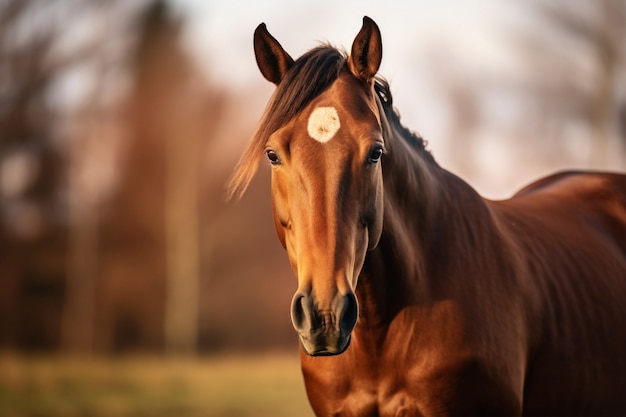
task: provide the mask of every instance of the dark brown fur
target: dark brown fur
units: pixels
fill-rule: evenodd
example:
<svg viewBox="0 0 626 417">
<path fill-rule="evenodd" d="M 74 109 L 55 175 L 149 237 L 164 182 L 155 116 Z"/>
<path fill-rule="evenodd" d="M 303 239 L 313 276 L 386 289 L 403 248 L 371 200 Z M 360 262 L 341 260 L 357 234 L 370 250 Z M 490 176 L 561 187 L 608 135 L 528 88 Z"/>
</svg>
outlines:
<svg viewBox="0 0 626 417">
<path fill-rule="evenodd" d="M 299 281 L 291 315 L 302 342 L 302 368 L 310 403 L 318 416 L 626 415 L 626 177 L 619 174 L 571 172 L 557 174 L 532 184 L 507 201 L 491 201 L 481 198 L 467 183 L 440 167 L 425 149 L 424 141 L 401 125 L 386 82 L 372 79 L 380 61 L 379 32 L 373 21 L 366 19 L 348 58 L 326 46 L 315 50 L 290 66 L 264 68 L 272 59 L 259 64 L 263 73 L 279 85 L 259 128 L 242 160 L 230 186 L 233 193 L 243 192 L 266 148 L 275 162 L 272 171 L 272 194 L 276 229 Z M 335 138 L 324 144 L 316 143 L 305 133 L 308 114 L 317 106 L 335 106 L 343 123 Z M 382 143 L 386 153 L 381 163 L 371 158 Z M 267 54 L 276 43 L 261 43 L 255 47 Z"/>
</svg>

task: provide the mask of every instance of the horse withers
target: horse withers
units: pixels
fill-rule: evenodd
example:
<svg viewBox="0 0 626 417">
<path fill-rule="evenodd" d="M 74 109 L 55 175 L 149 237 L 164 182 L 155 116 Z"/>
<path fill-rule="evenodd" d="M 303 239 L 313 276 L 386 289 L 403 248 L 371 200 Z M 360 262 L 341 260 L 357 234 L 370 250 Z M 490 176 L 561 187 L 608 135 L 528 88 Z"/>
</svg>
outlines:
<svg viewBox="0 0 626 417">
<path fill-rule="evenodd" d="M 626 176 L 608 173 L 565 172 L 537 181 L 506 201 L 492 201 L 481 198 L 467 183 L 440 167 L 426 149 L 424 141 L 401 124 L 387 83 L 377 75 L 382 56 L 381 34 L 376 24 L 366 17 L 348 55 L 326 44 L 316 48 L 294 61 L 262 23 L 253 35 L 257 63 L 265 78 L 278 86 L 230 182 L 231 195 L 243 194 L 264 154 L 271 164 L 273 216 L 278 238 L 286 250 L 299 285 L 291 305 L 292 322 L 301 342 L 301 362 L 308 398 L 318 416 L 626 415 Z"/>
</svg>

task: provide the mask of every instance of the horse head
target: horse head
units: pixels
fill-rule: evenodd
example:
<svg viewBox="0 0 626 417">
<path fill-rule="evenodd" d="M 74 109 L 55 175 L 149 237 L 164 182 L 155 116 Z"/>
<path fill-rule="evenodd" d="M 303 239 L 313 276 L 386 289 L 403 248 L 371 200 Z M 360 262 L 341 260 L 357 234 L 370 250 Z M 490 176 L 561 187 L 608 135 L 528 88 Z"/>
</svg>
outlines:
<svg viewBox="0 0 626 417">
<path fill-rule="evenodd" d="M 292 300 L 291 318 L 305 352 L 311 355 L 332 355 L 341 353 L 347 348 L 359 314 L 355 290 L 367 250 L 375 247 L 381 235 L 383 211 L 383 190 L 381 161 L 384 151 L 383 133 L 373 85 L 382 57 L 380 30 L 371 19 L 365 17 L 361 29 L 353 43 L 350 55 L 339 59 L 332 69 L 334 75 L 308 71 L 306 62 L 294 61 L 262 23 L 255 32 L 254 43 L 257 62 L 264 77 L 278 86 L 284 95 L 299 95 L 307 83 L 315 83 L 321 77 L 329 80 L 319 94 L 312 98 L 295 114 L 283 120 L 278 129 L 269 134 L 264 149 L 271 165 L 272 203 L 275 227 L 280 242 L 286 250 L 298 282 L 298 288 Z"/>
</svg>

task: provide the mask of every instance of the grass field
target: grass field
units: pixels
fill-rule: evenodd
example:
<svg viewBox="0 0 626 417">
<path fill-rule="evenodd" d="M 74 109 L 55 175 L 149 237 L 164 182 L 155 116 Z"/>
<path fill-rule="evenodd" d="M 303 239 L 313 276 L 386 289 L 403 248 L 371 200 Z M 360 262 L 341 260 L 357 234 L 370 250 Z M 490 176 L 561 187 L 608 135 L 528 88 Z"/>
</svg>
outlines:
<svg viewBox="0 0 626 417">
<path fill-rule="evenodd" d="M 298 359 L 295 355 L 271 354 L 256 356 L 235 355 L 203 358 L 195 360 L 169 359 L 154 357 L 136 357 L 120 359 L 81 359 L 46 357 L 27 357 L 4 354 L 0 356 L 0 417 L 51 417 L 56 416 L 123 417 L 247 417 L 308 417 L 312 416 L 305 394 Z"/>
</svg>

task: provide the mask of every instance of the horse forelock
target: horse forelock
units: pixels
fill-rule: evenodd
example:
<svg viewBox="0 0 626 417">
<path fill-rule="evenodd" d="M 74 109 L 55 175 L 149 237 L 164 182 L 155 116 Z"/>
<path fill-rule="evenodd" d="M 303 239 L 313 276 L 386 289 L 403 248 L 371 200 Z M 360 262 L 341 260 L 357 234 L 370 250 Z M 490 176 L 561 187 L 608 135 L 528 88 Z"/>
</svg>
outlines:
<svg viewBox="0 0 626 417">
<path fill-rule="evenodd" d="M 345 66 L 347 57 L 346 53 L 328 45 L 322 45 L 309 51 L 296 60 L 276 89 L 269 102 L 254 134 L 242 156 L 228 185 L 228 196 L 240 196 L 245 192 L 257 169 L 266 144 L 270 136 L 287 123 L 333 83 L 338 77 L 339 73 Z"/>
</svg>

